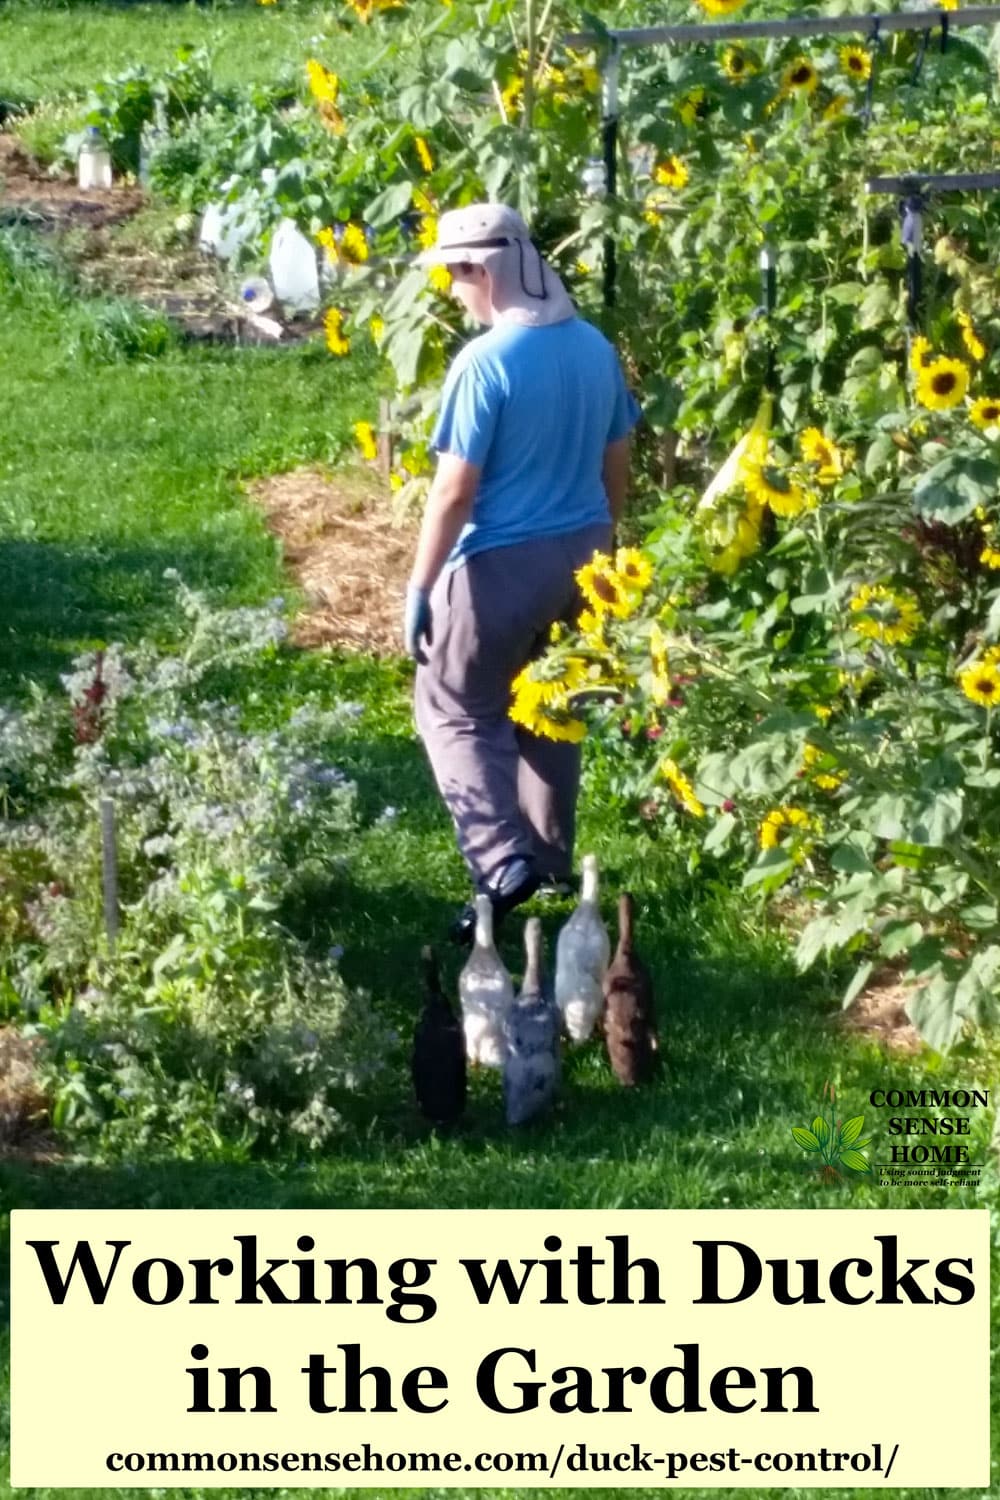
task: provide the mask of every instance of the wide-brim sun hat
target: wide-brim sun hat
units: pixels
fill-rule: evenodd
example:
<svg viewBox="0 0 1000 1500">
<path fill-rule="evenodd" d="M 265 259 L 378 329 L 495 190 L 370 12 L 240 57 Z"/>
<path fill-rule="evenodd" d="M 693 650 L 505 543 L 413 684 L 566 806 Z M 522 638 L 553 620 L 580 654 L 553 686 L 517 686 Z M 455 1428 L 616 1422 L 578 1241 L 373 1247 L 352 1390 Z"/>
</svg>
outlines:
<svg viewBox="0 0 1000 1500">
<path fill-rule="evenodd" d="M 486 266 L 491 278 L 494 322 L 511 322 L 534 327 L 560 322 L 576 316 L 576 310 L 558 274 L 549 266 L 532 240 L 530 231 L 521 215 L 511 207 L 496 203 L 478 203 L 443 212 L 438 220 L 436 244 L 414 258 L 418 266 L 474 264 Z"/>
<path fill-rule="evenodd" d="M 519 241 L 526 245 L 531 245 L 531 234 L 521 215 L 514 209 L 502 204 L 479 203 L 443 212 L 438 219 L 436 244 L 415 257 L 415 264 L 423 266 L 446 265 L 463 263 L 482 264 L 498 251 Z"/>
</svg>

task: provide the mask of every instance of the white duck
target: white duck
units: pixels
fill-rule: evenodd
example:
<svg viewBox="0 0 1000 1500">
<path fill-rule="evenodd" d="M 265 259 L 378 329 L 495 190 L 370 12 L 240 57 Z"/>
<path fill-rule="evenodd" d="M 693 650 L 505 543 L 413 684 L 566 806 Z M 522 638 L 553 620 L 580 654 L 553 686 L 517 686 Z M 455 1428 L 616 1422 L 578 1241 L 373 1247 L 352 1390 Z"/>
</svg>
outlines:
<svg viewBox="0 0 1000 1500">
<path fill-rule="evenodd" d="M 503 1028 L 507 1012 L 513 999 L 513 984 L 509 973 L 499 957 L 493 941 L 493 911 L 489 897 L 481 895 L 476 898 L 476 924 L 473 950 L 459 978 L 459 986 L 467 1058 L 474 1064 L 502 1069 L 506 1049 Z"/>
<path fill-rule="evenodd" d="M 521 991 L 508 1010 L 505 1026 L 506 1054 L 503 1077 L 503 1086 L 507 1122 L 511 1125 L 524 1124 L 551 1104 L 557 1090 L 560 1070 L 559 1038 L 560 1018 L 551 989 L 544 981 L 542 929 L 540 920 L 534 916 L 526 922 L 524 935 L 527 964 Z"/>
<path fill-rule="evenodd" d="M 603 1010 L 603 979 L 609 963 L 610 943 L 607 929 L 601 917 L 598 902 L 599 875 L 596 857 L 591 854 L 583 858 L 581 900 L 559 933 L 556 952 L 555 996 L 567 1034 L 577 1044 L 588 1040 Z"/>
</svg>

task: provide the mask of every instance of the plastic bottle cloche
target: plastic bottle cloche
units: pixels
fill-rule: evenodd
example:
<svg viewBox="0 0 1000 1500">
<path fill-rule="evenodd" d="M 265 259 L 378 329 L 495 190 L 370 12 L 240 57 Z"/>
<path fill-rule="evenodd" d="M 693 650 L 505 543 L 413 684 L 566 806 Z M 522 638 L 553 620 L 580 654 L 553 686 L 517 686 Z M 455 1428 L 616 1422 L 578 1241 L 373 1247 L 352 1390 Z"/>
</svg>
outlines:
<svg viewBox="0 0 1000 1500">
<path fill-rule="evenodd" d="M 87 127 L 78 155 L 78 186 L 84 190 L 109 190 L 112 185 L 112 166 L 109 148 L 99 128 L 92 125 Z"/>
</svg>

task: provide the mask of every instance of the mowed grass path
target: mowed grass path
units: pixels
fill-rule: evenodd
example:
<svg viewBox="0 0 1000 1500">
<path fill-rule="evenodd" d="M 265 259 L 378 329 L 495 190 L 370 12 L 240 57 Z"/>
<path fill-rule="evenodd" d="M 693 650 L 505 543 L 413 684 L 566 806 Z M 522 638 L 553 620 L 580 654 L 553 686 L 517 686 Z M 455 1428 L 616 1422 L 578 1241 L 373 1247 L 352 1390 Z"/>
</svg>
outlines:
<svg viewBox="0 0 1000 1500">
<path fill-rule="evenodd" d="M 580 843 L 598 851 L 605 873 L 608 916 L 623 884 L 636 891 L 641 946 L 657 977 L 665 1067 L 653 1086 L 629 1093 L 614 1085 L 596 1042 L 568 1057 L 562 1099 L 555 1115 L 515 1135 L 503 1126 L 496 1077 L 476 1078 L 467 1119 L 451 1138 L 436 1138 L 418 1120 L 410 1099 L 405 1050 L 418 1004 L 413 961 L 421 942 L 438 942 L 465 885 L 450 833 L 409 720 L 409 667 L 399 662 L 289 652 L 231 679 L 227 690 L 253 716 L 278 722 L 305 698 L 360 700 L 365 711 L 329 752 L 359 783 L 363 825 L 345 849 L 344 871 L 302 922 L 318 941 L 341 943 L 347 982 L 367 988 L 400 1033 L 400 1047 L 380 1088 L 359 1096 L 338 1149 L 319 1162 L 168 1161 L 105 1165 L 64 1162 L 0 1165 L 0 1207 L 240 1207 L 739 1208 L 972 1206 L 971 1192 L 911 1192 L 902 1203 L 870 1183 L 824 1185 L 791 1140 L 790 1127 L 813 1118 L 824 1079 L 835 1078 L 846 1111 L 865 1112 L 884 1148 L 884 1124 L 866 1104 L 872 1088 L 966 1084 L 989 1075 L 990 1060 L 981 1046 L 945 1062 L 891 1058 L 835 1029 L 839 977 L 797 977 L 784 939 L 745 898 L 705 876 L 690 876 L 668 844 L 623 824 L 609 799 L 599 752 L 592 751 Z M 179 631 L 161 575 L 167 565 L 233 599 L 261 599 L 283 587 L 277 552 L 237 488 L 238 476 L 331 455 L 369 405 L 373 371 L 329 360 L 321 351 L 177 351 L 150 362 L 95 366 L 66 350 L 56 315 L 40 295 L 0 305 L 0 355 L 10 407 L 0 462 L 0 699 L 22 692 L 30 679 L 51 689 L 73 650 L 90 641 Z M 517 972 L 519 922 L 504 934 L 503 952 Z M 0 1450 L 6 1449 L 7 1389 L 0 1376 Z M 549 952 L 565 908 L 544 914 Z M 462 959 L 446 950 L 446 978 L 452 986 Z M 973 1146 L 983 1148 L 987 1121 L 976 1120 Z M 844 1490 L 786 1492 L 834 1498 Z"/>
</svg>

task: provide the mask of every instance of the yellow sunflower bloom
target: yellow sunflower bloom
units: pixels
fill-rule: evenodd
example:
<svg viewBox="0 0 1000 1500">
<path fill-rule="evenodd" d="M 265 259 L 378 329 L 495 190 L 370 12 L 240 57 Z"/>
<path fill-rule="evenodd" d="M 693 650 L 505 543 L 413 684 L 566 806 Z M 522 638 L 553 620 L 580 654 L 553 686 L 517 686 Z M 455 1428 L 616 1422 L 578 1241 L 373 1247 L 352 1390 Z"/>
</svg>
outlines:
<svg viewBox="0 0 1000 1500">
<path fill-rule="evenodd" d="M 990 709 L 1000 703 L 1000 666 L 995 662 L 980 661 L 965 669 L 959 675 L 959 681 L 963 694 L 973 702 Z"/>
<path fill-rule="evenodd" d="M 796 92 L 810 95 L 818 88 L 819 76 L 814 66 L 806 56 L 802 55 L 796 58 L 784 69 L 781 79 L 782 92 Z"/>
<path fill-rule="evenodd" d="M 724 74 L 731 82 L 737 83 L 759 71 L 759 65 L 755 57 L 747 53 L 741 46 L 731 46 L 724 51 L 721 61 L 721 67 Z"/>
<path fill-rule="evenodd" d="M 707 113 L 707 102 L 705 89 L 701 86 L 697 86 L 681 98 L 676 107 L 682 122 L 687 126 L 692 126 Z"/>
<path fill-rule="evenodd" d="M 969 385 L 969 371 L 965 362 L 947 357 L 941 357 L 922 367 L 917 377 L 916 398 L 922 405 L 934 410 L 944 410 L 955 406 L 964 399 Z"/>
<path fill-rule="evenodd" d="M 434 168 L 434 161 L 430 150 L 424 138 L 418 135 L 414 140 L 414 146 L 419 160 L 425 172 L 430 173 Z"/>
<path fill-rule="evenodd" d="M 428 281 L 433 290 L 443 296 L 448 293 L 452 284 L 452 275 L 447 266 L 440 265 L 429 268 L 428 273 Z"/>
<path fill-rule="evenodd" d="M 1000 569 L 1000 551 L 987 544 L 984 548 L 979 557 L 979 561 L 991 570 L 995 570 Z"/>
<path fill-rule="evenodd" d="M 311 93 L 318 103 L 336 104 L 339 94 L 340 84 L 338 76 L 326 68 L 318 60 L 311 58 L 306 62 L 306 71 Z"/>
<path fill-rule="evenodd" d="M 594 611 L 587 609 L 580 612 L 577 621 L 577 628 L 589 643 L 594 642 L 603 643 L 605 622 L 605 618 L 602 611 Z"/>
<path fill-rule="evenodd" d="M 767 464 L 756 464 L 745 467 L 744 482 L 749 494 L 760 503 L 768 505 L 774 514 L 783 517 L 794 517 L 807 508 L 807 497 L 802 488 L 781 471 Z"/>
<path fill-rule="evenodd" d="M 679 189 L 685 186 L 689 179 L 688 169 L 675 154 L 655 165 L 653 176 L 656 183 L 663 186 Z"/>
<path fill-rule="evenodd" d="M 331 354 L 340 357 L 347 355 L 350 349 L 350 341 L 342 333 L 343 313 L 339 308 L 329 308 L 324 317 L 324 327 L 327 348 Z"/>
<path fill-rule="evenodd" d="M 614 564 L 616 573 L 628 586 L 644 592 L 649 587 L 653 577 L 653 563 L 639 549 L 622 547 L 617 550 Z"/>
<path fill-rule="evenodd" d="M 803 746 L 803 768 L 814 786 L 822 790 L 832 791 L 838 789 L 846 779 L 844 773 L 836 773 L 829 768 L 835 763 L 833 757 L 807 742 Z M 819 770 L 823 765 L 827 769 Z"/>
<path fill-rule="evenodd" d="M 967 312 L 960 310 L 957 314 L 957 319 L 961 332 L 963 344 L 970 358 L 979 363 L 985 358 L 987 351 L 985 346 L 976 333 L 971 318 Z"/>
<path fill-rule="evenodd" d="M 367 461 L 372 461 L 378 457 L 378 445 L 375 431 L 371 423 L 364 421 L 359 421 L 354 424 L 353 429 L 357 443 L 363 457 Z"/>
<path fill-rule="evenodd" d="M 810 832 L 819 832 L 818 821 L 810 816 L 804 809 L 791 805 L 783 805 L 768 811 L 757 832 L 759 845 L 764 850 L 787 845 L 794 860 L 799 862 L 812 847 L 812 840 L 805 836 Z"/>
<path fill-rule="evenodd" d="M 849 609 L 856 617 L 852 623 L 855 631 L 863 637 L 888 645 L 902 644 L 910 641 L 921 623 L 919 608 L 914 597 L 893 590 L 884 585 L 863 584 L 857 588 L 849 603 Z"/>
<path fill-rule="evenodd" d="M 910 367 L 914 372 L 918 373 L 927 365 L 932 362 L 932 345 L 926 337 L 919 335 L 911 341 L 909 361 Z"/>
<path fill-rule="evenodd" d="M 682 806 L 695 817 L 705 817 L 705 808 L 696 795 L 692 784 L 673 759 L 665 758 L 659 763 L 658 772 L 666 781 Z"/>
<path fill-rule="evenodd" d="M 335 263 L 338 258 L 338 253 L 335 233 L 332 227 L 325 227 L 316 233 L 316 239 L 330 261 Z"/>
<path fill-rule="evenodd" d="M 843 452 L 832 440 L 828 438 L 817 428 L 808 428 L 801 435 L 799 440 L 802 456 L 805 461 L 817 466 L 816 480 L 823 485 L 830 485 L 843 475 L 845 465 Z"/>
<path fill-rule="evenodd" d="M 977 427 L 982 430 L 1000 426 L 1000 398 L 994 397 L 981 397 L 972 403 L 969 412 L 969 420 Z"/>
<path fill-rule="evenodd" d="M 746 0 L 697 0 L 700 7 L 708 14 L 712 16 L 726 16 L 734 13 L 741 8 Z"/>
<path fill-rule="evenodd" d="M 349 264 L 360 264 L 368 260 L 369 254 L 366 237 L 363 229 L 356 224 L 348 223 L 344 228 L 338 249 L 341 258 Z"/>
<path fill-rule="evenodd" d="M 630 598 L 628 589 L 615 571 L 610 557 L 600 552 L 595 552 L 592 560 L 577 572 L 576 578 L 580 588 L 592 609 L 598 616 L 609 613 L 623 619 L 628 617 L 634 610 L 636 599 L 634 595 Z"/>
<path fill-rule="evenodd" d="M 370 317 L 368 325 L 369 331 L 373 340 L 376 344 L 380 343 L 383 335 L 385 326 L 384 321 L 378 314 L 374 314 Z"/>
<path fill-rule="evenodd" d="M 864 82 L 869 78 L 872 68 L 871 56 L 866 50 L 858 46 L 849 45 L 841 48 L 839 54 L 840 63 L 842 71 L 857 82 Z"/>
</svg>

